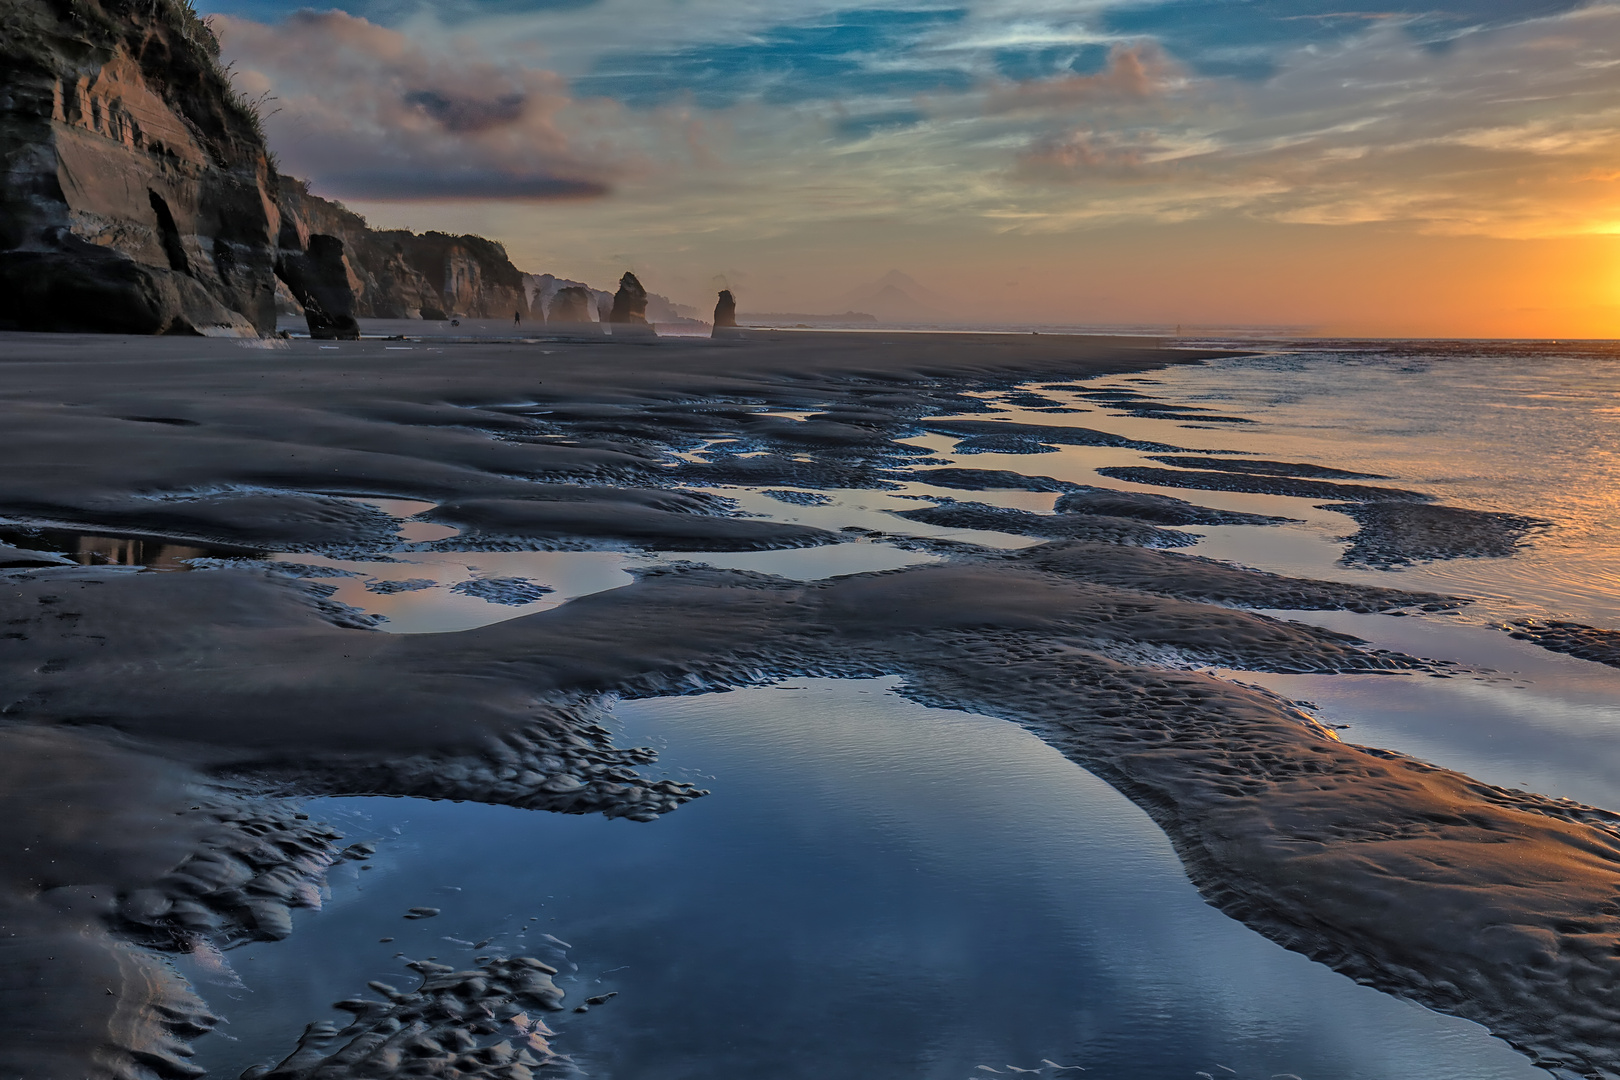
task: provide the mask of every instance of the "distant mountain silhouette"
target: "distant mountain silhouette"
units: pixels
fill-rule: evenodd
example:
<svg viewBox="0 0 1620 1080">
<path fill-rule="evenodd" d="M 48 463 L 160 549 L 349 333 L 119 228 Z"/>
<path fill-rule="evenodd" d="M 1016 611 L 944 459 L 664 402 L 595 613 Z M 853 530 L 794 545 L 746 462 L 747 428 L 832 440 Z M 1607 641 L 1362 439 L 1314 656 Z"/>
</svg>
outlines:
<svg viewBox="0 0 1620 1080">
<path fill-rule="evenodd" d="M 833 299 L 829 305 L 869 312 L 884 322 L 927 322 L 949 317 L 960 305 L 930 290 L 900 270 L 892 270 L 875 281 L 858 286 Z"/>
</svg>

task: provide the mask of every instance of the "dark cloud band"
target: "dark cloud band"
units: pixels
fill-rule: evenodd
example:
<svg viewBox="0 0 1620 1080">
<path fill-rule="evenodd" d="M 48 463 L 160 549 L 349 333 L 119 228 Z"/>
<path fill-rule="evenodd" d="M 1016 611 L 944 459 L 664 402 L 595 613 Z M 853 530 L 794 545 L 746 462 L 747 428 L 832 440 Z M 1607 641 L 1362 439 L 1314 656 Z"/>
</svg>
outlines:
<svg viewBox="0 0 1620 1080">
<path fill-rule="evenodd" d="M 361 170 L 341 172 L 323 172 L 317 179 L 322 190 L 340 198 L 361 201 L 503 200 L 520 201 L 549 201 L 600 197 L 610 192 L 608 186 L 600 182 L 547 176 L 515 176 L 490 171 L 445 173 L 412 169 L 394 170 Z"/>
</svg>

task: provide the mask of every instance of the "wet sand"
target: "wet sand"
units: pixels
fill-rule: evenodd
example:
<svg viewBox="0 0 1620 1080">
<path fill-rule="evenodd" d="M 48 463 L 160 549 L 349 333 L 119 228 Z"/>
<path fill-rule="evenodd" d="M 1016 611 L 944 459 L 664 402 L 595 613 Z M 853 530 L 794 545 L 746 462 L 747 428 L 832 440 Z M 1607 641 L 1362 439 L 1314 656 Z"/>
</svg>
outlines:
<svg viewBox="0 0 1620 1080">
<path fill-rule="evenodd" d="M 368 793 L 459 799 L 650 821 L 703 792 L 642 775 L 649 752 L 614 746 L 598 719 L 603 696 L 651 697 L 757 684 L 799 674 L 902 675 L 914 700 L 1013 719 L 1109 782 L 1153 815 L 1210 901 L 1270 938 L 1378 987 L 1480 1022 L 1539 1059 L 1599 1075 L 1620 1076 L 1620 1018 L 1607 993 L 1620 969 L 1620 820 L 1604 811 L 1487 785 L 1391 752 L 1348 746 L 1286 699 L 1188 668 L 1446 675 L 1447 667 L 1245 608 L 1431 612 L 1466 602 L 1433 594 L 1286 578 L 1163 550 L 1186 537 L 1154 523 L 1179 500 L 1122 500 L 1045 515 L 946 501 L 919 515 L 990 515 L 994 528 L 1048 539 L 1018 553 L 947 544 L 948 562 L 809 582 L 687 565 L 644 573 L 635 584 L 498 624 L 449 634 L 386 635 L 306 581 L 253 562 L 199 573 L 132 573 L 0 549 L 0 664 L 12 850 L 48 846 L 56 863 L 11 859 L 1 877 L 8 958 L 0 1011 L 23 1020 L 0 1038 L 0 1068 L 30 1076 L 187 1076 L 184 1042 L 209 1029 L 207 1009 L 156 960 L 201 938 L 284 937 L 341 850 L 341 839 L 287 811 L 286 797 Z M 256 351 L 213 342 L 6 336 L 0 446 L 29 467 L 0 474 L 0 514 L 9 520 L 253 552 L 397 552 L 399 520 L 356 497 L 421 499 L 460 534 L 437 545 L 737 550 L 838 543 L 845 534 L 736 516 L 722 500 L 676 489 L 692 482 L 876 487 L 929 457 L 909 439 L 927 432 L 977 446 L 1095 445 L 1178 451 L 1084 429 L 947 418 L 984 408 L 964 391 L 1135 370 L 1198 358 L 1129 341 L 991 336 L 761 334 L 729 341 L 520 345 L 357 343 Z M 516 1038 L 525 1002 L 508 969 L 463 973 L 424 970 L 425 986 L 352 1009 L 360 1033 L 416 1009 L 441 1008 L 439 1040 Z M 405 1075 L 410 1064 L 386 1038 L 347 1043 L 320 1035 L 272 1076 Z M 1285 474 L 1220 473 L 1225 488 L 1424 503 L 1422 495 Z M 449 1053 L 430 1075 L 464 1067 Z"/>
</svg>

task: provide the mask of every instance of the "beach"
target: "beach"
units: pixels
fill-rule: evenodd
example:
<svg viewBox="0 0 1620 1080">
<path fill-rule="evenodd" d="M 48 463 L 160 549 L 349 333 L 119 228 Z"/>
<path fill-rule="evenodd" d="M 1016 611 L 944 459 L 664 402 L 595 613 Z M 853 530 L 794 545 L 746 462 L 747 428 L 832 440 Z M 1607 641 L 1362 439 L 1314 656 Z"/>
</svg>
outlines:
<svg viewBox="0 0 1620 1080">
<path fill-rule="evenodd" d="M 181 1076 L 226 1009 L 193 969 L 199 955 L 292 945 L 333 889 L 378 855 L 378 843 L 307 812 L 308 800 L 389 796 L 613 819 L 626 829 L 655 830 L 727 793 L 720 782 L 661 773 L 654 751 L 617 733 L 614 702 L 757 692 L 795 680 L 876 680 L 915 709 L 919 743 L 941 710 L 1005 722 L 1145 811 L 1204 900 L 1251 932 L 1377 990 L 1483 1026 L 1536 1064 L 1574 1076 L 1620 1076 L 1620 1019 L 1608 993 L 1620 964 L 1620 815 L 1553 789 L 1542 793 L 1341 731 L 1288 683 L 1507 679 L 1382 627 L 1468 625 L 1506 646 L 1604 670 L 1613 640 L 1600 608 L 1543 618 L 1424 568 L 1508 564 L 1558 526 L 1553 507 L 1471 505 L 1387 462 L 1267 457 L 1251 446 L 1252 402 L 1188 404 L 1155 382 L 1244 363 L 1253 346 L 1046 335 L 750 332 L 723 339 L 235 341 L 8 334 L 0 339 L 6 471 L 0 489 L 7 844 L 2 1006 L 19 1035 L 0 1039 L 0 1062 L 18 1076 Z M 611 1043 L 614 1004 L 574 983 L 561 955 L 518 952 L 515 938 L 449 963 L 412 953 L 415 987 L 349 985 L 343 1019 L 288 1029 L 260 1077 L 557 1074 L 581 1067 L 538 1017 L 586 1005 Z M 1323 511 L 1346 521 L 1342 571 L 1263 568 L 1263 540 Z M 1089 453 L 1086 483 L 1056 466 Z"/>
</svg>

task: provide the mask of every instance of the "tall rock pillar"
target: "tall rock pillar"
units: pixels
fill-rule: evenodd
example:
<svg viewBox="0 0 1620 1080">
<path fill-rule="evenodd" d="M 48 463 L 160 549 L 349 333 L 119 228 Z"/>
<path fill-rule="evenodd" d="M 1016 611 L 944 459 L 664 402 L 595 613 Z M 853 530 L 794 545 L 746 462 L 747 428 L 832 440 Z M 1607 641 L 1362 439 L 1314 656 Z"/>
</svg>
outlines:
<svg viewBox="0 0 1620 1080">
<path fill-rule="evenodd" d="M 609 319 L 614 336 L 650 336 L 653 332 L 645 316 L 648 300 L 647 292 L 633 273 L 627 271 L 622 277 L 613 301 Z"/>
<path fill-rule="evenodd" d="M 732 293 L 728 289 L 719 292 L 713 318 L 712 337 L 728 336 L 737 329 L 736 312 L 736 304 Z"/>
</svg>

